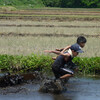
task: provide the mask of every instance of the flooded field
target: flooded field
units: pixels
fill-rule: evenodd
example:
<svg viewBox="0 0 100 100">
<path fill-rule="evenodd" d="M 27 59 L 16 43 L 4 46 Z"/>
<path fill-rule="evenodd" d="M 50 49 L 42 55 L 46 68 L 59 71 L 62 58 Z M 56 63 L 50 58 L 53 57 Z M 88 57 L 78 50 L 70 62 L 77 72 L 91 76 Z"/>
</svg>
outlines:
<svg viewBox="0 0 100 100">
<path fill-rule="evenodd" d="M 99 87 L 100 82 L 100 78 L 94 78 L 83 77 L 79 78 L 74 78 L 70 79 L 68 83 L 66 85 L 67 89 L 68 90 L 60 94 L 56 94 L 42 93 L 38 92 L 39 87 L 40 89 L 40 83 L 42 82 L 34 82 L 34 81 L 26 83 L 20 85 L 12 86 L 13 87 L 0 88 L 0 100 L 100 100 L 100 85 Z"/>
</svg>

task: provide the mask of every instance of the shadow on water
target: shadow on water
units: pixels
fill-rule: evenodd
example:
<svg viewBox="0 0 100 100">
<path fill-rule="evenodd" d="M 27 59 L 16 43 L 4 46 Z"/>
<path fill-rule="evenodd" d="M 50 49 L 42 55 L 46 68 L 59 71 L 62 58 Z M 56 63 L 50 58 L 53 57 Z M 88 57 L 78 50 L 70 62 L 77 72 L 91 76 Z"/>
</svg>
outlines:
<svg viewBox="0 0 100 100">
<path fill-rule="evenodd" d="M 11 86 L 0 88 L 0 100 L 100 100 L 100 78 L 81 77 L 79 78 L 71 78 L 67 84 L 66 83 L 67 91 L 64 92 L 60 94 L 57 94 L 43 93 L 37 91 L 39 90 L 41 81 L 35 81 L 37 80 L 29 81 L 26 83 L 18 84 L 20 85 Z"/>
</svg>

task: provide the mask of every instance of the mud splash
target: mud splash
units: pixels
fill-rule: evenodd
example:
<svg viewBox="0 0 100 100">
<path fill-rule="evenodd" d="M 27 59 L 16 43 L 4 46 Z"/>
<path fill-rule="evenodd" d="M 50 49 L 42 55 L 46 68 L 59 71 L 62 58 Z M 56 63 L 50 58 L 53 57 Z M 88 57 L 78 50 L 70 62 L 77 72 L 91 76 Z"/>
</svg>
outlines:
<svg viewBox="0 0 100 100">
<path fill-rule="evenodd" d="M 21 84 L 24 80 L 23 81 L 23 76 L 17 75 L 10 75 L 10 73 L 7 73 L 7 74 L 0 78 L 0 87 L 5 87 L 14 85 Z"/>
<path fill-rule="evenodd" d="M 1 74 L 0 77 L 0 87 L 14 86 L 17 85 L 28 82 L 29 81 L 37 80 L 41 81 L 43 78 L 43 76 L 39 74 L 41 73 L 36 71 L 33 73 L 19 74 L 10 74 L 9 72 L 4 74 Z"/>
<path fill-rule="evenodd" d="M 53 93 L 58 94 L 63 92 L 64 90 L 63 86 L 61 82 L 61 80 L 57 81 L 54 81 L 54 79 L 51 79 L 43 76 L 41 72 L 41 75 L 40 72 L 36 71 L 34 73 L 20 74 L 22 75 L 16 74 L 12 75 L 9 73 L 7 73 L 0 77 L 0 87 L 6 87 L 10 86 L 21 85 L 23 83 L 34 82 L 34 84 L 37 80 L 39 85 L 40 80 L 41 82 L 40 87 L 38 91 L 40 92 L 47 93 Z M 17 91 L 19 91 L 18 89 Z"/>
</svg>

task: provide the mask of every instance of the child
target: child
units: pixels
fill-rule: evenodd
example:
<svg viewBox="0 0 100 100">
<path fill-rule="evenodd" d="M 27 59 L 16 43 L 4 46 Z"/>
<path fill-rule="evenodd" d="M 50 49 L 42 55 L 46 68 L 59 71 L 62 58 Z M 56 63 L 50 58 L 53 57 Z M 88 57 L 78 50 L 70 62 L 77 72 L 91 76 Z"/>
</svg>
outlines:
<svg viewBox="0 0 100 100">
<path fill-rule="evenodd" d="M 66 46 L 68 47 L 61 49 L 63 50 L 53 50 L 55 51 L 51 50 L 46 50 L 44 51 L 50 53 L 54 53 L 58 55 L 59 55 L 55 60 L 52 66 L 52 69 L 56 79 L 66 79 L 67 77 L 67 79 L 73 76 L 74 75 L 74 71 L 77 69 L 75 65 L 72 61 L 72 59 L 78 55 L 79 53 L 83 53 L 83 51 L 81 50 L 81 46 L 83 48 L 85 45 L 86 41 L 87 41 L 85 37 L 81 36 L 79 38 L 78 36 L 77 43 L 74 44 L 70 46 Z M 67 50 L 68 50 L 68 52 L 64 52 Z"/>
<path fill-rule="evenodd" d="M 80 46 L 82 49 L 85 45 L 86 41 L 87 41 L 85 37 L 81 36 L 80 35 L 77 39 L 77 42 L 76 43 L 80 45 Z M 56 49 L 56 51 L 61 51 L 65 48 L 60 48 L 62 49 Z M 70 49 L 71 46 L 67 46 L 66 48 L 69 48 L 66 50 Z M 53 60 L 57 59 L 55 58 L 57 57 L 52 57 Z"/>
</svg>

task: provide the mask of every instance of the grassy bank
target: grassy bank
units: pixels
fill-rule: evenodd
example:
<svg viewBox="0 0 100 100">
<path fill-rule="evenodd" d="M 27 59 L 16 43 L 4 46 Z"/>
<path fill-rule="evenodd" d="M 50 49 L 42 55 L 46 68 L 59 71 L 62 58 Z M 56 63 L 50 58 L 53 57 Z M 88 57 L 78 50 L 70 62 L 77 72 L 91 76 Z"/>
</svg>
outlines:
<svg viewBox="0 0 100 100">
<path fill-rule="evenodd" d="M 46 68 L 50 69 L 51 67 L 52 62 L 53 62 L 50 56 L 38 55 L 33 54 L 29 56 L 24 56 L 20 55 L 22 56 L 15 55 L 17 56 L 7 55 L 0 55 L 0 67 L 1 71 L 6 71 L 15 72 L 19 71 L 23 72 L 26 71 L 24 72 L 28 71 L 41 70 Z"/>
<path fill-rule="evenodd" d="M 33 54 L 29 56 L 25 56 L 19 55 L 21 56 L 15 55 L 17 56 L 7 55 L 0 55 L 0 70 L 3 71 L 18 72 L 18 71 L 21 72 L 31 71 L 38 70 L 51 71 L 51 66 L 53 62 L 53 59 L 52 61 L 51 56 L 43 55 L 37 55 Z M 79 67 L 80 65 L 79 70 L 84 74 L 100 74 L 100 57 L 88 58 L 80 58 L 78 57 L 73 60 Z"/>
<path fill-rule="evenodd" d="M 38 7 L 36 5 L 40 6 L 39 7 L 43 6 L 48 7 L 54 7 L 69 8 L 100 8 L 100 4 L 99 0 L 95 0 L 91 1 L 85 0 L 86 1 L 82 0 L 78 1 L 78 2 L 74 0 L 71 1 L 65 0 L 66 1 L 62 0 L 0 0 L 0 5 L 4 5 L 7 6 L 5 5 L 16 6 L 20 6 L 18 7 L 25 5 L 26 6 L 35 7 L 33 6 Z"/>
<path fill-rule="evenodd" d="M 12 6 L 17 8 L 18 9 L 22 9 L 22 8 L 26 9 L 31 8 L 35 8 L 40 7 L 38 8 L 43 7 L 44 7 L 44 5 L 42 1 L 43 0 L 0 0 L 0 5 L 3 6 Z"/>
</svg>

